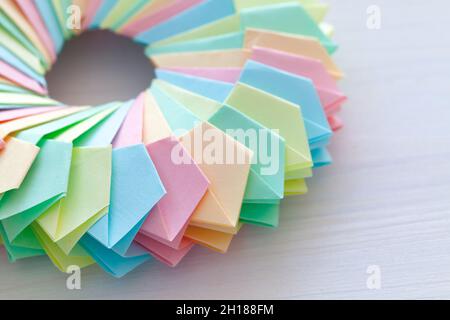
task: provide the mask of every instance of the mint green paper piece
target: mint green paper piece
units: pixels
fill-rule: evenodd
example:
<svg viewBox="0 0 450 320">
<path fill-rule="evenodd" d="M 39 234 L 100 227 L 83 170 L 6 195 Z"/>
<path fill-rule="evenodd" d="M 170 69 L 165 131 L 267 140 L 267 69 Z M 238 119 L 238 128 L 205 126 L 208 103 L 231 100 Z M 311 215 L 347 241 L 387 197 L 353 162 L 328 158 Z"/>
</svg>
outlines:
<svg viewBox="0 0 450 320">
<path fill-rule="evenodd" d="M 57 202 L 66 196 L 72 155 L 72 145 L 70 140 L 64 141 L 46 140 L 40 145 L 41 150 L 31 168 L 20 189 L 6 193 L 0 204 L 0 220 L 5 231 L 5 242 L 9 243 L 9 247 L 27 247 L 26 243 L 18 243 L 26 235 L 31 237 L 28 241 L 35 241 L 33 234 L 27 230 L 32 223 Z M 74 139 L 91 125 L 96 125 L 95 117 L 101 120 L 100 114 L 113 111 L 117 106 L 109 104 L 97 109 L 92 109 L 28 130 L 19 133 L 18 138 L 37 144 L 47 135 L 56 132 L 61 135 L 61 127 L 71 134 Z"/>
<path fill-rule="evenodd" d="M 133 103 L 133 100 L 123 104 L 119 103 L 111 103 L 110 106 L 120 106 L 115 112 L 106 118 L 94 127 L 82 135 L 77 139 L 73 142 L 75 147 L 84 147 L 88 146 L 92 147 L 99 146 L 103 146 L 111 144 L 117 134 Z"/>
<path fill-rule="evenodd" d="M 258 122 L 262 125 L 273 130 L 278 130 L 280 136 L 284 138 L 286 142 L 286 172 L 313 168 L 313 163 L 311 153 L 309 147 L 308 139 L 300 107 L 286 100 L 281 99 L 266 92 L 238 82 L 226 101 L 226 105 L 233 107 Z"/>
<path fill-rule="evenodd" d="M 265 227 L 276 228 L 279 226 L 280 212 L 280 204 L 252 204 L 244 203 L 241 210 L 240 221 L 244 223 L 257 225 Z"/>
<path fill-rule="evenodd" d="M 324 34 L 316 23 L 307 12 L 300 4 L 289 2 L 270 6 L 266 6 L 246 9 L 241 11 L 241 16 L 242 26 L 244 30 L 248 28 L 253 28 L 269 30 L 313 37 L 319 40 L 327 49 L 332 54 L 338 47 Z"/>
<path fill-rule="evenodd" d="M 242 113 L 229 107 L 219 104 L 213 100 L 207 98 L 175 86 L 163 81 L 156 80 L 153 87 L 165 92 L 166 96 L 170 96 L 172 100 L 177 102 L 175 114 L 188 114 L 192 117 L 197 117 L 198 121 L 208 121 L 222 131 L 243 129 L 245 131 L 250 130 L 267 135 L 263 137 L 269 144 L 267 145 L 269 150 L 262 150 L 259 141 L 255 144 L 251 144 L 247 141 L 239 141 L 254 152 L 254 154 L 263 154 L 269 157 L 275 156 L 279 166 L 278 170 L 269 175 L 263 175 L 266 171 L 264 166 L 259 162 L 253 164 L 251 169 L 245 202 L 267 202 L 271 203 L 276 202 L 283 198 L 284 190 L 284 183 L 285 143 L 283 139 L 276 134 L 273 133 Z M 269 152 L 271 148 L 270 142 L 274 142 L 280 146 L 277 154 L 273 155 Z M 172 126 L 173 131 L 180 128 L 177 126 Z M 172 115 L 167 113 L 166 117 Z"/>
<path fill-rule="evenodd" d="M 175 135 L 180 136 L 196 127 L 201 121 L 191 112 L 182 105 L 173 99 L 169 96 L 163 91 L 159 89 L 157 85 L 152 85 L 151 92 L 157 102 L 160 109 L 167 121 L 172 131 L 174 131 Z"/>
</svg>

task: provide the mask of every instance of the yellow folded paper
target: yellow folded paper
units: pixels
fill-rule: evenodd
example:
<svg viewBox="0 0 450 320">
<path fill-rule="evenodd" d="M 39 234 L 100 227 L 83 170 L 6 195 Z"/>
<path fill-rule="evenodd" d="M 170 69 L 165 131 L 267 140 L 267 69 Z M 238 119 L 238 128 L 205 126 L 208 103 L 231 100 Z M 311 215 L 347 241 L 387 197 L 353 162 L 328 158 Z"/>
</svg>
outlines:
<svg viewBox="0 0 450 320">
<path fill-rule="evenodd" d="M 40 149 L 33 144 L 12 138 L 6 140 L 4 148 L 0 152 L 0 195 L 11 190 L 18 189 L 22 183 L 26 175 L 34 161 Z"/>
<path fill-rule="evenodd" d="M 235 235 L 207 229 L 191 226 L 189 226 L 184 236 L 192 241 L 197 244 L 205 247 L 212 250 L 224 254 L 226 254 Z M 243 224 L 240 224 L 238 228 L 240 230 Z"/>
<path fill-rule="evenodd" d="M 170 127 L 160 109 L 155 99 L 150 91 L 146 91 L 145 94 L 144 114 L 143 137 L 143 141 L 145 145 L 151 144 L 155 142 L 159 141 L 172 136 L 172 131 Z"/>
<path fill-rule="evenodd" d="M 236 234 L 239 227 L 239 218 L 242 204 L 247 184 L 253 153 L 244 146 L 215 127 L 207 123 L 202 123 L 180 139 L 183 145 L 211 183 L 209 188 L 206 194 L 194 212 L 189 225 L 231 234 Z M 232 153 L 236 156 L 228 162 L 223 157 L 229 157 Z"/>
<path fill-rule="evenodd" d="M 154 65 L 160 68 L 169 67 L 202 67 L 206 68 L 211 67 L 211 68 L 215 67 L 219 68 L 221 67 L 240 68 L 244 66 L 246 62 L 251 56 L 251 52 L 249 50 L 233 49 L 234 50 L 211 51 L 207 52 L 183 53 L 176 53 L 156 55 L 151 57 Z"/>
</svg>

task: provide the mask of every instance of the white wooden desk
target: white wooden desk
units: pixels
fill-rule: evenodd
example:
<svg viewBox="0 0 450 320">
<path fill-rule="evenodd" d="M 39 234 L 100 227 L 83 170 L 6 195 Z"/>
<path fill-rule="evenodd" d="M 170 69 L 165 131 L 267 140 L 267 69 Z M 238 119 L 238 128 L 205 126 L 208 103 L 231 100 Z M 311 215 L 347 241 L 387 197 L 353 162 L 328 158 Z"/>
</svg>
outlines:
<svg viewBox="0 0 450 320">
<path fill-rule="evenodd" d="M 445 1 L 331 0 L 332 10 L 328 20 L 336 25 L 336 39 L 341 47 L 335 58 L 348 75 L 340 86 L 351 97 L 342 114 L 346 128 L 335 136 L 331 150 L 335 158 L 334 166 L 319 171 L 310 184 L 310 194 L 284 201 L 281 226 L 277 231 L 246 227 L 238 237 L 225 257 L 197 247 L 176 270 L 155 263 L 146 265 L 122 280 L 112 279 L 96 267 L 83 271 L 82 291 L 72 292 L 65 289 L 65 275 L 59 274 L 45 257 L 9 265 L 3 258 L 0 264 L 0 298 L 39 298 L 76 299 L 83 298 L 214 299 L 218 298 L 249 299 L 279 298 L 298 299 L 340 298 L 350 299 L 373 298 L 450 298 L 450 39 L 448 35 L 448 15 L 450 3 Z M 373 31 L 366 28 L 366 8 L 372 4 L 378 4 L 383 12 L 381 30 Z M 366 288 L 367 269 L 371 264 L 381 267 L 382 289 L 373 291 Z"/>
</svg>

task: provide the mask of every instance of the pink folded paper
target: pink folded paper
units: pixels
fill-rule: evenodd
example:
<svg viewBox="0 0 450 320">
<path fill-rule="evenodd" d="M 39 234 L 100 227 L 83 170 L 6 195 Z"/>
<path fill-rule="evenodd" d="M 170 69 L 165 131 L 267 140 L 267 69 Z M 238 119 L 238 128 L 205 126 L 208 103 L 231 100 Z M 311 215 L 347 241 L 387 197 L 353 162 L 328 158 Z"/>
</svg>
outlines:
<svg viewBox="0 0 450 320">
<path fill-rule="evenodd" d="M 338 116 L 334 115 L 328 117 L 328 121 L 333 131 L 337 131 L 343 128 L 344 125 L 342 121 Z"/>
<path fill-rule="evenodd" d="M 143 123 L 144 113 L 145 93 L 141 93 L 136 99 L 130 109 L 120 129 L 113 142 L 113 147 L 116 149 L 143 143 Z"/>
<path fill-rule="evenodd" d="M 41 95 L 47 95 L 47 90 L 43 88 L 40 84 L 33 79 L 30 78 L 26 75 L 2 61 L 0 61 L 0 76 L 11 81 L 20 86 Z"/>
<path fill-rule="evenodd" d="M 179 14 L 204 1 L 205 0 L 179 0 L 153 13 L 148 16 L 144 17 L 125 26 L 120 32 L 121 33 L 128 36 L 133 37 L 137 36 L 138 34 L 147 30 Z"/>
<path fill-rule="evenodd" d="M 135 241 L 150 252 L 150 254 L 163 263 L 172 267 L 176 267 L 181 261 L 189 252 L 195 245 L 190 240 L 184 239 L 180 245 L 180 249 L 174 249 L 141 234 L 138 234 Z"/>
<path fill-rule="evenodd" d="M 33 2 L 29 0 L 15 0 L 16 3 L 23 13 L 38 35 L 43 44 L 47 50 L 53 62 L 55 62 L 57 57 L 56 50 L 51 37 L 40 15 Z"/>
<path fill-rule="evenodd" d="M 84 13 L 84 15 L 81 28 L 84 30 L 88 28 L 92 22 L 98 10 L 102 4 L 103 0 L 90 0 L 86 9 Z"/>
<path fill-rule="evenodd" d="M 175 67 L 173 68 L 161 68 L 164 70 L 181 73 L 193 76 L 199 77 L 230 83 L 235 83 L 239 81 L 242 69 L 238 68 L 230 68 L 232 67 L 224 68 L 195 68 Z"/>
<path fill-rule="evenodd" d="M 147 146 L 147 149 L 154 163 L 160 177 L 167 191 L 167 193 L 151 212 L 148 218 L 139 233 L 144 235 L 175 249 L 179 248 L 189 221 L 194 211 L 206 193 L 210 183 L 198 166 L 194 162 L 188 153 L 177 139 L 173 137 L 156 142 Z"/>
<path fill-rule="evenodd" d="M 318 60 L 291 54 L 276 50 L 258 47 L 253 48 L 251 59 L 258 62 L 301 76 L 312 80 L 317 90 L 325 110 L 329 110 L 341 105 L 348 99 L 338 88 L 336 82 L 327 71 L 321 62 Z"/>
<path fill-rule="evenodd" d="M 48 112 L 55 111 L 62 108 L 63 107 L 40 107 L 36 108 L 19 109 L 4 111 L 0 112 L 0 123 L 14 120 L 31 116 Z"/>
</svg>

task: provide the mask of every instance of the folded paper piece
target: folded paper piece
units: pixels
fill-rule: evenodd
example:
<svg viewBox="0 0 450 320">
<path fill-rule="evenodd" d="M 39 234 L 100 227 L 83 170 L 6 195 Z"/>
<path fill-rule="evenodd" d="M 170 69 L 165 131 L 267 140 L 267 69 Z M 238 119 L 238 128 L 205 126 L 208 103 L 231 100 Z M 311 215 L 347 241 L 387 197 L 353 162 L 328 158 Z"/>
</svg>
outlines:
<svg viewBox="0 0 450 320">
<path fill-rule="evenodd" d="M 274 228 L 279 225 L 283 198 L 308 193 L 307 181 L 312 178 L 316 170 L 333 162 L 328 148 L 334 132 L 344 126 L 338 114 L 346 98 L 337 83 L 344 75 L 331 56 L 338 47 L 332 39 L 334 27 L 324 21 L 328 6 L 316 0 L 5 0 L 0 0 L 0 240 L 11 262 L 45 254 L 59 270 L 66 272 L 74 265 L 84 268 L 96 264 L 113 277 L 121 278 L 148 261 L 158 261 L 172 267 L 178 266 L 196 245 L 224 254 L 228 252 L 234 239 L 245 225 Z M 65 43 L 82 32 L 90 29 L 107 29 L 126 36 L 145 46 L 144 52 L 156 67 L 156 78 L 148 89 L 128 101 L 115 101 L 99 106 L 67 106 L 49 97 L 45 76 L 55 62 Z"/>
<path fill-rule="evenodd" d="M 200 169 L 176 138 L 172 137 L 150 144 L 147 148 L 167 191 L 167 193 L 151 212 L 149 217 L 142 226 L 140 233 L 153 239 L 171 246 L 178 247 L 179 243 L 172 244 L 177 240 L 182 241 L 182 233 L 186 228 L 194 211 L 204 196 L 209 186 L 209 182 Z M 173 158 L 173 150 L 177 150 L 176 156 L 180 157 L 181 163 L 176 163 Z"/>
</svg>

